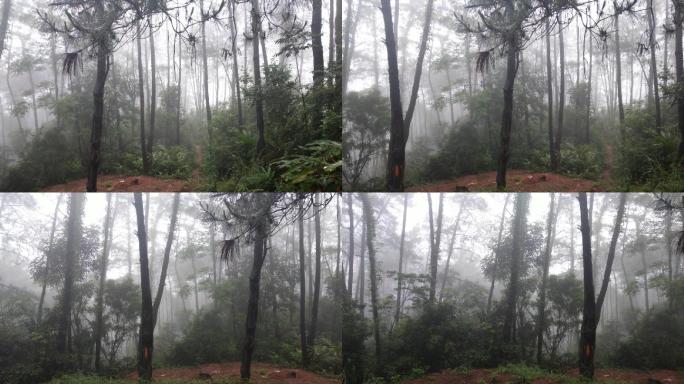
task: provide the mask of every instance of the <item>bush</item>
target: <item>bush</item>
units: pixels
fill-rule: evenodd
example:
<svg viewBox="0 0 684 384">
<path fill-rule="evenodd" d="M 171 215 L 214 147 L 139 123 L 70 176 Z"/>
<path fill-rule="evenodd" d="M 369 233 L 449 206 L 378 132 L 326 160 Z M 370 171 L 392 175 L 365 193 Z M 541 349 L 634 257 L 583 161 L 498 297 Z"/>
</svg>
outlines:
<svg viewBox="0 0 684 384">
<path fill-rule="evenodd" d="M 599 145 L 575 145 L 567 143 L 562 145 L 561 152 L 560 173 L 572 177 L 595 179 L 599 178 L 604 167 L 604 154 Z"/>
<path fill-rule="evenodd" d="M 320 140 L 299 148 L 300 153 L 289 158 L 277 161 L 272 164 L 280 173 L 279 178 L 278 189 L 285 191 L 337 191 L 341 185 L 342 155 L 342 147 L 340 143 L 326 140 Z"/>
<path fill-rule="evenodd" d="M 158 146 L 154 148 L 152 156 L 152 167 L 151 172 L 153 176 L 178 179 L 187 179 L 191 177 L 194 166 L 194 160 L 193 153 L 185 147 L 179 146 L 163 147 L 165 146 Z"/>
</svg>

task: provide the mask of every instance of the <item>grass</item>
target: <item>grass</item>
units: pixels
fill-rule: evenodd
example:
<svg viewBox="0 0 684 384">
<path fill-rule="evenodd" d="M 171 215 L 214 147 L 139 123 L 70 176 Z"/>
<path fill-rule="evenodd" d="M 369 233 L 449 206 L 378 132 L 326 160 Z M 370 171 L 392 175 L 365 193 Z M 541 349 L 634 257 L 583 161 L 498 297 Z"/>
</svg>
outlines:
<svg viewBox="0 0 684 384">
<path fill-rule="evenodd" d="M 511 375 L 517 380 L 513 383 L 523 384 L 528 383 L 532 383 L 534 380 L 543 379 L 551 380 L 558 384 L 586 384 L 590 382 L 582 378 L 573 377 L 569 377 L 565 375 L 545 370 L 539 367 L 520 364 L 508 364 L 497 368 L 493 373 L 493 376 L 502 375 Z M 625 382 L 612 380 L 600 381 L 603 384 L 622 384 Z M 590 381 L 594 383 L 598 381 Z"/>
</svg>

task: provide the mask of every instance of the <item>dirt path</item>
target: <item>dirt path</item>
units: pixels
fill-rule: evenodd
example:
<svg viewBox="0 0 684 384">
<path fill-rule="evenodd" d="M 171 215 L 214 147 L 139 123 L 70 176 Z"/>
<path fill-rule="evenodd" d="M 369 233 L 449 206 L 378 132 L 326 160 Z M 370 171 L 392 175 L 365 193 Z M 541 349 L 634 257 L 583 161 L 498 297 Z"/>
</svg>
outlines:
<svg viewBox="0 0 684 384">
<path fill-rule="evenodd" d="M 534 173 L 521 170 L 507 170 L 507 191 L 524 192 L 573 192 L 577 191 L 598 192 L 609 189 L 603 180 L 599 181 L 584 179 L 573 178 L 553 173 Z M 407 188 L 408 192 L 457 192 L 496 191 L 496 171 L 464 176 L 453 180 L 432 184 Z"/>
<path fill-rule="evenodd" d="M 153 370 L 153 379 L 161 381 L 166 380 L 188 380 L 207 379 L 207 382 L 211 382 L 210 379 L 240 379 L 240 363 L 236 362 L 231 363 L 213 364 L 207 364 L 194 367 L 163 368 Z M 252 377 L 250 383 L 267 384 L 335 384 L 340 382 L 338 381 L 326 378 L 304 370 L 292 368 L 280 368 L 268 364 L 258 363 L 252 363 Z M 125 377 L 130 380 L 137 380 L 137 373 L 131 373 Z"/>
<path fill-rule="evenodd" d="M 97 182 L 97 190 L 100 192 L 189 192 L 194 190 L 197 184 L 191 181 L 172 179 L 163 179 L 146 176 L 103 175 L 99 175 Z M 63 184 L 51 186 L 43 190 L 43 192 L 86 192 L 86 179 L 79 179 Z"/>
<path fill-rule="evenodd" d="M 405 381 L 401 384 L 486 384 L 495 383 L 499 384 L 512 383 L 518 383 L 520 379 L 508 374 L 498 374 L 493 370 L 477 369 L 462 373 L 454 371 L 446 371 L 441 373 L 433 374 L 417 379 Z M 617 370 L 597 369 L 595 373 L 596 382 L 603 383 L 658 384 L 673 384 L 684 383 L 684 372 L 663 370 L 653 371 Z M 563 384 L 564 379 L 540 378 L 530 381 L 524 381 L 529 384 Z M 578 372 L 575 370 L 567 374 L 568 379 L 578 377 Z"/>
</svg>

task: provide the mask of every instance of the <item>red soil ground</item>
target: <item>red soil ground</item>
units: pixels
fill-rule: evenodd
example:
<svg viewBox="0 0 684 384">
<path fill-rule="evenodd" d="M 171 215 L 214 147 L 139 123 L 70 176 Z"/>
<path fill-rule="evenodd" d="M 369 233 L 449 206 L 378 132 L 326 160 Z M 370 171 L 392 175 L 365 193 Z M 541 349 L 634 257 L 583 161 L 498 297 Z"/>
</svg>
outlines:
<svg viewBox="0 0 684 384">
<path fill-rule="evenodd" d="M 169 179 L 163 179 L 146 176 L 99 175 L 97 182 L 97 190 L 100 192 L 189 192 L 194 190 L 193 182 L 183 180 Z M 43 192 L 86 192 L 86 179 L 80 179 L 63 184 L 51 186 L 43 190 Z"/>
<path fill-rule="evenodd" d="M 593 192 L 598 192 L 606 190 L 607 188 L 602 181 L 596 181 L 585 179 L 580 179 L 572 178 L 552 173 L 532 173 L 521 170 L 507 170 L 507 190 L 518 192 L 574 192 L 578 191 Z M 406 189 L 410 192 L 459 192 L 496 191 L 496 171 L 464 176 L 453 180 L 432 184 L 413 187 Z"/>
<path fill-rule="evenodd" d="M 300 369 L 290 368 L 279 368 L 271 365 L 260 363 L 253 363 L 250 383 L 265 384 L 335 384 L 339 382 Z M 208 380 L 210 378 L 203 374 L 209 374 L 211 379 L 240 379 L 240 362 L 231 362 L 233 363 L 209 364 L 193 367 L 167 368 L 154 369 L 153 374 L 153 379 L 160 381 L 167 380 L 197 380 L 201 378 L 200 373 Z M 132 373 L 127 375 L 127 379 L 134 380 L 138 379 L 137 373 Z"/>
<path fill-rule="evenodd" d="M 598 369 L 595 374 L 596 382 L 603 383 L 656 384 L 660 383 L 665 384 L 679 384 L 684 383 L 684 372 L 669 371 L 665 370 L 654 371 L 610 370 Z M 490 384 L 518 383 L 512 375 L 504 375 L 494 374 L 494 370 L 487 370 L 479 369 L 477 370 L 472 370 L 466 373 L 460 373 L 453 371 L 448 371 L 431 375 L 418 379 L 406 381 L 402 384 L 479 384 L 483 383 Z M 558 384 L 558 381 L 549 379 L 537 379 L 527 384 Z M 577 377 L 578 373 L 576 370 L 568 373 L 568 377 Z"/>
</svg>

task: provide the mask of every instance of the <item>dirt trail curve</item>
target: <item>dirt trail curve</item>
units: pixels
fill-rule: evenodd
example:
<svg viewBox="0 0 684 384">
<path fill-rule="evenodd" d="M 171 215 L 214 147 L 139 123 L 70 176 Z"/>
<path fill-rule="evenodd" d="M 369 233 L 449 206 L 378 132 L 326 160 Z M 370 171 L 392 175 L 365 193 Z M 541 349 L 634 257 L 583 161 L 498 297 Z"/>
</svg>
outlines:
<svg viewBox="0 0 684 384">
<path fill-rule="evenodd" d="M 98 192 L 189 192 L 193 190 L 193 183 L 185 180 L 169 179 L 163 179 L 146 176 L 105 175 L 99 175 L 97 182 L 97 188 Z M 63 184 L 51 186 L 42 190 L 44 192 L 86 192 L 86 179 L 79 179 Z"/>
<path fill-rule="evenodd" d="M 213 364 L 207 364 L 194 367 L 163 368 L 153 370 L 153 379 L 157 381 L 172 380 L 190 380 L 207 379 L 208 383 L 215 379 L 239 379 L 240 375 L 240 363 L 236 362 L 231 363 Z M 280 368 L 268 364 L 258 363 L 252 363 L 252 377 L 250 383 L 264 384 L 336 384 L 340 381 L 329 379 L 301 369 L 291 368 Z M 133 381 L 138 379 L 137 373 L 130 373 L 126 378 Z"/>
</svg>

